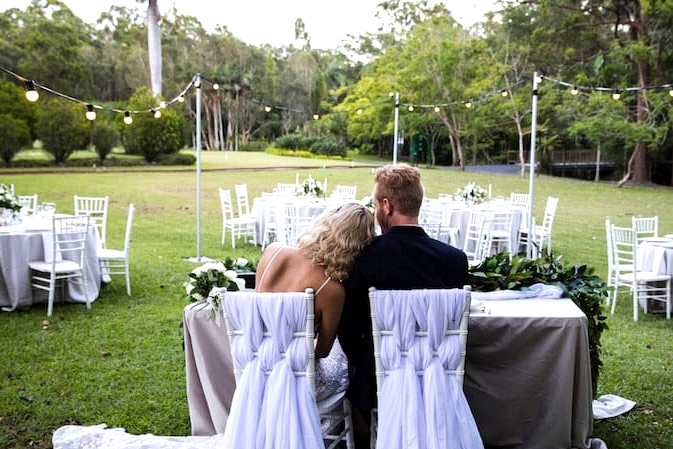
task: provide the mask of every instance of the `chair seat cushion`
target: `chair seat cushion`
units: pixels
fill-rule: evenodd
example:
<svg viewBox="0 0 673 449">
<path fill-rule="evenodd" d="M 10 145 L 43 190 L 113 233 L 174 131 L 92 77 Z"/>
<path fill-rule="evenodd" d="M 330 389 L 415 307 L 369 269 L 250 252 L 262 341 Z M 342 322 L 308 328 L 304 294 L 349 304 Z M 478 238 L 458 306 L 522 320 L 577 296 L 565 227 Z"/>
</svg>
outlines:
<svg viewBox="0 0 673 449">
<path fill-rule="evenodd" d="M 124 259 L 125 257 L 125 251 L 121 250 L 109 249 L 105 248 L 103 249 L 99 249 L 98 251 L 98 255 L 99 259 Z"/>
<path fill-rule="evenodd" d="M 58 273 L 62 273 L 76 271 L 83 268 L 77 263 L 73 261 L 67 260 L 61 260 L 56 262 L 55 267 L 55 271 Z M 30 269 L 37 271 L 46 272 L 50 272 L 52 268 L 52 262 L 40 261 L 34 261 L 29 263 Z"/>
</svg>

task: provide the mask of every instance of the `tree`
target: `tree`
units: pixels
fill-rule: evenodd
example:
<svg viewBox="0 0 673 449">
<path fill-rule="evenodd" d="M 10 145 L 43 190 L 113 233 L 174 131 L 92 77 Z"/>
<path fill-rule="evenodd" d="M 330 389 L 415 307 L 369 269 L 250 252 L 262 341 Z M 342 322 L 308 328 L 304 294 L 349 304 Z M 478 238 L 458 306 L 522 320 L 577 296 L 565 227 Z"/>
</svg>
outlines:
<svg viewBox="0 0 673 449">
<path fill-rule="evenodd" d="M 54 157 L 55 164 L 63 164 L 74 151 L 84 149 L 89 139 L 91 123 L 86 120 L 85 115 L 86 110 L 83 105 L 74 103 L 60 98 L 52 98 L 47 100 L 39 112 L 36 127 L 36 135 L 43 145 L 43 149 Z"/>
<path fill-rule="evenodd" d="M 16 154 L 21 148 L 30 144 L 31 140 L 30 131 L 27 125 L 24 121 L 15 118 L 8 114 L 4 114 L 0 113 L 0 155 L 6 164 L 9 165 Z"/>
<path fill-rule="evenodd" d="M 160 156 L 177 152 L 181 146 L 181 126 L 178 114 L 170 108 L 160 109 L 161 114 L 160 118 L 155 118 L 154 114 L 149 112 L 134 113 L 132 125 L 124 126 L 121 133 L 122 143 L 127 152 L 134 154 L 143 155 L 147 162 L 155 162 Z M 157 107 L 154 95 L 147 87 L 143 86 L 135 92 L 129 101 L 130 110 L 147 111 Z"/>
</svg>

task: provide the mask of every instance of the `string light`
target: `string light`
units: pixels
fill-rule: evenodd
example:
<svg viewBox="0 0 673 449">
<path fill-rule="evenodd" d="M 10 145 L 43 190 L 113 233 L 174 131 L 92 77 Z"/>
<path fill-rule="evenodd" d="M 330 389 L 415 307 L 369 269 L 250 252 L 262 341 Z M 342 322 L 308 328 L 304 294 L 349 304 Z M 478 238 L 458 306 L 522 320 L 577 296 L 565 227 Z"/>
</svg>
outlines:
<svg viewBox="0 0 673 449">
<path fill-rule="evenodd" d="M 129 125 L 131 124 L 133 120 L 131 116 L 130 115 L 129 111 L 125 111 L 124 115 L 124 119 L 123 120 L 125 124 Z"/>
<path fill-rule="evenodd" d="M 672 96 L 673 96 L 673 89 L 669 90 L 669 95 Z"/>
<path fill-rule="evenodd" d="M 612 98 L 615 100 L 619 100 L 621 96 L 621 94 L 619 90 L 615 89 L 612 95 Z"/>
<path fill-rule="evenodd" d="M 414 106 L 412 105 L 408 105 L 408 108 L 409 112 L 413 112 L 414 110 Z"/>
<path fill-rule="evenodd" d="M 155 119 L 156 117 L 157 119 L 161 117 L 161 112 L 158 108 L 157 110 L 153 110 L 151 111 Z"/>
<path fill-rule="evenodd" d="M 184 95 L 180 95 L 177 99 L 178 102 L 180 103 L 184 103 L 185 99 L 185 96 Z"/>
<path fill-rule="evenodd" d="M 579 94 L 579 90 L 578 90 L 577 86 L 573 86 L 572 91 L 571 89 L 571 93 L 573 96 L 577 96 Z"/>
<path fill-rule="evenodd" d="M 265 105 L 264 107 L 264 111 L 268 113 L 270 112 L 272 108 L 271 107 L 270 105 Z"/>
<path fill-rule="evenodd" d="M 466 101 L 465 103 L 465 107 L 469 109 L 472 107 L 472 103 L 470 101 Z"/>
<path fill-rule="evenodd" d="M 314 120 L 318 120 L 319 119 L 319 115 L 318 113 L 314 113 L 312 117 L 313 117 Z"/>
<path fill-rule="evenodd" d="M 220 89 L 220 87 L 218 83 L 216 81 L 212 86 L 213 90 L 217 90 L 216 91 Z"/>
<path fill-rule="evenodd" d="M 97 115 L 95 111 L 94 112 L 94 107 L 92 104 L 88 104 L 87 107 L 87 111 L 85 114 L 86 118 L 90 121 L 91 121 L 95 120 Z"/>
<path fill-rule="evenodd" d="M 161 101 L 159 105 L 160 108 L 166 108 L 166 103 L 165 101 Z"/>
<path fill-rule="evenodd" d="M 501 96 L 503 97 L 507 97 L 508 95 L 508 94 L 507 90 L 503 89 L 501 92 Z"/>
<path fill-rule="evenodd" d="M 440 108 L 439 106 L 435 106 L 434 109 L 434 110 L 436 113 L 440 112 Z"/>
<path fill-rule="evenodd" d="M 39 94 L 36 89 L 34 81 L 30 80 L 26 80 L 25 82 L 25 86 L 26 90 L 25 95 L 26 99 L 31 102 L 35 102 L 39 99 Z"/>
<path fill-rule="evenodd" d="M 358 115 L 362 115 L 363 111 L 361 108 L 359 108 L 356 110 L 356 114 Z"/>
</svg>

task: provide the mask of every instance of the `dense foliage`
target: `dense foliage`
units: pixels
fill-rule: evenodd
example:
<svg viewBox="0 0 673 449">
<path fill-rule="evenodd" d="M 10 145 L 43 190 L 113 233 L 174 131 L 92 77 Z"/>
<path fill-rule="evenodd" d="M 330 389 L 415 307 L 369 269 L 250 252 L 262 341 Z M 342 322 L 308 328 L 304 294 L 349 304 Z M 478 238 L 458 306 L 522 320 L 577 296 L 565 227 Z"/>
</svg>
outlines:
<svg viewBox="0 0 673 449">
<path fill-rule="evenodd" d="M 183 91 L 197 73 L 202 74 L 202 145 L 209 150 L 236 150 L 254 138 L 263 138 L 270 143 L 280 137 L 296 133 L 321 140 L 308 150 L 318 154 L 339 155 L 349 147 L 381 156 L 391 153 L 396 136 L 401 160 L 411 157 L 413 137 L 422 135 L 428 144 L 421 158 L 428 163 L 460 165 L 494 162 L 526 162 L 529 153 L 532 123 L 530 87 L 534 73 L 544 73 L 538 88 L 537 148 L 542 170 L 552 170 L 569 152 L 590 166 L 599 156 L 613 168 L 613 180 L 672 184 L 669 77 L 673 64 L 673 51 L 668 43 L 673 39 L 673 0 L 653 2 L 643 0 L 541 1 L 498 2 L 498 14 L 469 29 L 456 22 L 444 2 L 392 0 L 380 3 L 378 13 L 384 24 L 377 33 L 355 36 L 339 50 L 315 49 L 305 31 L 297 34 L 296 44 L 280 48 L 246 45 L 223 27 L 210 34 L 192 17 L 181 16 L 176 9 L 165 11 L 161 20 L 162 87 L 150 107 L 157 107 L 159 96 L 170 100 L 186 93 L 186 102 L 175 102 L 162 113 L 166 122 L 177 120 L 181 144 L 194 145 L 195 100 L 193 90 Z M 1 13 L 0 65 L 77 99 L 115 105 L 118 111 L 130 109 L 129 98 L 143 86 L 150 85 L 147 23 L 143 11 L 120 5 L 101 15 L 96 25 L 85 24 L 62 3 L 54 0 L 34 0 L 23 10 L 15 8 Z M 122 139 L 132 152 L 149 151 L 147 161 L 172 150 L 173 137 L 145 126 L 142 133 L 146 141 Z M 137 113 L 129 130 L 149 124 L 146 114 Z M 7 83 L 0 83 L 0 100 L 4 100 Z M 621 92 L 619 102 L 611 99 L 612 90 Z M 178 110 L 177 118 L 167 117 L 169 110 Z M 22 116 L 34 136 L 31 119 Z"/>
<path fill-rule="evenodd" d="M 470 283 L 475 291 L 517 290 L 523 289 L 537 283 L 556 285 L 564 289 L 564 297 L 570 298 L 587 316 L 592 375 L 593 394 L 596 394 L 601 365 L 601 335 L 608 327 L 603 307 L 608 295 L 606 285 L 602 279 L 593 274 L 593 270 L 584 265 L 580 266 L 563 264 L 560 257 L 546 256 L 533 260 L 518 256 L 510 258 L 507 251 L 485 259 L 479 264 L 470 268 Z"/>
<path fill-rule="evenodd" d="M 86 109 L 82 106 L 59 98 L 48 99 L 39 111 L 36 126 L 36 132 L 38 139 L 42 142 L 44 150 L 53 156 L 55 164 L 63 164 L 74 151 L 88 147 L 92 123 L 85 118 Z"/>
</svg>

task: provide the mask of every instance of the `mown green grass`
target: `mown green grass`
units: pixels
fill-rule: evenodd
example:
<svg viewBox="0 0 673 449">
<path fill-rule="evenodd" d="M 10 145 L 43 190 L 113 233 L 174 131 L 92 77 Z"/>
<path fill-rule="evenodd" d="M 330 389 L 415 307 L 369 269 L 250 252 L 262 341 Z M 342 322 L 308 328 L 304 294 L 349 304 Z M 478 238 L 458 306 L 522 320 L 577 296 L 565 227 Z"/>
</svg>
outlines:
<svg viewBox="0 0 673 449">
<path fill-rule="evenodd" d="M 154 172 L 145 167 L 92 169 L 69 173 L 43 170 L 39 175 L 20 170 L 0 170 L 0 182 L 13 183 L 18 193 L 38 193 L 40 201 L 56 202 L 58 212 L 73 212 L 73 195 L 109 195 L 108 246 L 121 248 L 128 202 L 134 202 L 137 210 L 131 248 L 132 298 L 127 297 L 122 277 L 103 287 L 91 310 L 80 304 L 57 304 L 47 330 L 42 330 L 47 305 L 36 305 L 29 309 L 0 315 L 0 448 L 50 447 L 53 430 L 66 423 L 95 424 L 103 423 L 135 433 L 186 435 L 190 433 L 180 321 L 185 301 L 183 283 L 195 264 L 184 259 L 196 255 L 196 168 L 159 167 Z M 610 449 L 673 447 L 672 413 L 670 399 L 673 382 L 671 364 L 671 323 L 660 315 L 648 314 L 634 324 L 627 295 L 621 295 L 616 314 L 608 318 L 609 329 L 602 335 L 604 367 L 599 380 L 599 394 L 614 393 L 638 402 L 636 409 L 627 415 L 595 424 L 594 436 L 604 439 Z M 627 226 L 632 215 L 660 215 L 660 234 L 673 233 L 673 190 L 663 188 L 617 187 L 610 183 L 597 183 L 540 176 L 535 179 L 534 214 L 540 218 L 548 194 L 560 197 L 553 233 L 553 247 L 566 263 L 593 267 L 603 277 L 606 269 L 604 219 Z M 247 183 L 252 197 L 280 182 L 293 182 L 298 171 L 301 180 L 310 174 L 319 180 L 328 179 L 328 190 L 337 184 L 357 184 L 359 198 L 371 193 L 373 166 L 383 161 L 330 161 L 289 158 L 254 152 L 201 152 L 201 256 L 216 258 L 243 256 L 257 260 L 260 249 L 241 242 L 234 251 L 227 242 L 221 246 L 221 216 L 216 187 L 233 188 L 234 183 Z M 491 183 L 494 196 L 528 191 L 529 178 L 421 167 L 428 196 L 454 192 L 471 180 L 486 188 Z"/>
</svg>

